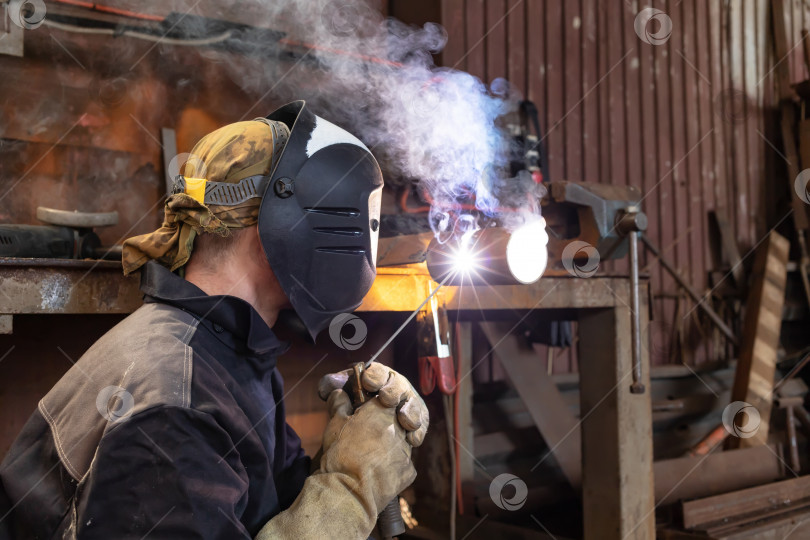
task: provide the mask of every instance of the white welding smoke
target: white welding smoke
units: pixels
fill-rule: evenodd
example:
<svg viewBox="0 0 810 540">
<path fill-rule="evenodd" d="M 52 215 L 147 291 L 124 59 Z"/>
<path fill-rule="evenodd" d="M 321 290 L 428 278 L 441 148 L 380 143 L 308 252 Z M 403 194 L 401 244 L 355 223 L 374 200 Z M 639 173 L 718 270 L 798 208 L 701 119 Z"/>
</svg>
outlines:
<svg viewBox="0 0 810 540">
<path fill-rule="evenodd" d="M 465 72 L 435 66 L 432 55 L 442 50 L 448 38 L 443 28 L 435 23 L 416 28 L 386 17 L 364 0 L 250 0 L 242 7 L 257 25 L 285 32 L 282 48 L 269 47 L 251 67 L 236 63 L 231 75 L 245 88 L 285 99 L 307 99 L 317 113 L 353 132 L 368 145 L 384 167 L 405 181 L 418 181 L 432 199 L 431 226 L 438 235 L 458 226 L 458 221 L 449 218 L 447 210 L 458 206 L 459 199 L 474 196 L 478 210 L 493 216 L 501 205 L 520 209 L 498 217 L 524 220 L 526 214 L 538 214 L 537 197 L 528 197 L 524 189 L 503 189 L 502 168 L 506 165 L 509 136 L 496 125 L 496 119 L 517 107 L 517 99 L 506 81 L 496 80 L 487 85 Z M 277 54 L 292 49 L 298 54 L 281 59 Z M 267 114 L 262 110 L 253 110 L 252 116 Z"/>
</svg>

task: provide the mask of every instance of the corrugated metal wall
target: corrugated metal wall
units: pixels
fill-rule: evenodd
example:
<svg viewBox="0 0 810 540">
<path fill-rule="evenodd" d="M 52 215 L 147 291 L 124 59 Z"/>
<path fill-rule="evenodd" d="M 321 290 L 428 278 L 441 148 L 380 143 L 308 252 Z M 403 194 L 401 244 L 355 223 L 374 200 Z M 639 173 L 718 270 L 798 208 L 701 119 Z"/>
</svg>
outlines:
<svg viewBox="0 0 810 540">
<path fill-rule="evenodd" d="M 468 71 L 487 82 L 503 76 L 538 106 L 545 131 L 551 178 L 638 186 L 644 195 L 643 206 L 651 221 L 648 235 L 699 291 L 708 290 L 707 273 L 714 265 L 709 252 L 707 215 L 712 209 L 729 220 L 743 256 L 780 217 L 777 203 L 789 195 L 783 164 L 774 149 L 781 146 L 775 108 L 770 2 L 766 0 L 657 0 L 647 3 L 624 0 L 443 0 L 442 19 L 450 35 L 442 63 Z M 695 312 L 683 318 L 695 305 L 681 300 L 675 283 L 652 258 L 645 256 L 652 281 L 654 322 L 651 326 L 653 363 L 660 364 L 676 360 L 671 356 L 672 336 L 680 329 L 687 338 L 681 338 L 687 361 L 698 362 L 718 355 L 694 327 Z M 671 20 L 672 33 L 661 46 L 643 42 L 633 26 L 639 11 L 648 7 L 656 8 Z M 806 7 L 801 0 L 785 0 L 794 13 L 789 27 L 794 45 L 799 43 Z M 802 47 L 794 47 L 789 60 L 795 81 L 806 77 Z M 626 273 L 627 262 L 620 261 L 604 269 Z M 646 28 L 655 35 L 661 28 L 654 21 Z"/>
</svg>

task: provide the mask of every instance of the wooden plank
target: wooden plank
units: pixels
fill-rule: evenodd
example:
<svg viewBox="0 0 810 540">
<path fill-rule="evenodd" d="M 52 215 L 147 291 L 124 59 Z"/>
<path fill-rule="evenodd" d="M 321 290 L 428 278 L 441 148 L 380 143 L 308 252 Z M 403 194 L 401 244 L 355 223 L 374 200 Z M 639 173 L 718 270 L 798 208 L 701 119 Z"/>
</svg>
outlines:
<svg viewBox="0 0 810 540">
<path fill-rule="evenodd" d="M 710 496 L 769 483 L 784 478 L 784 470 L 777 449 L 772 445 L 768 445 L 722 452 L 718 451 L 706 456 L 685 457 L 658 461 L 654 463 L 655 491 L 656 505 L 673 504 L 679 500 Z"/>
<path fill-rule="evenodd" d="M 684 527 L 690 529 L 700 528 L 718 522 L 731 519 L 736 516 L 740 516 L 766 510 L 779 508 L 801 499 L 807 498 L 810 493 L 810 477 L 800 477 L 784 481 L 686 502 L 682 504 Z"/>
<path fill-rule="evenodd" d="M 743 517 L 738 522 L 719 525 L 703 532 L 711 537 L 726 540 L 758 540 L 764 538 L 769 538 L 782 540 L 808 538 L 810 534 L 810 505 L 798 503 L 786 508 L 776 509 L 757 516 Z"/>
<path fill-rule="evenodd" d="M 533 420 L 550 450 L 572 487 L 578 488 L 581 482 L 581 440 L 576 417 L 571 413 L 556 386 L 533 350 L 521 342 L 522 338 L 511 334 L 511 325 L 507 323 L 499 323 L 481 322 L 480 327 L 493 348 L 493 352 L 504 367 L 513 385 L 526 405 Z"/>
<path fill-rule="evenodd" d="M 630 392 L 631 376 L 630 309 L 622 305 L 614 309 L 582 311 L 579 316 L 579 357 L 583 360 L 580 372 L 581 390 L 584 538 L 635 540 L 648 540 L 655 537 L 651 403 L 650 391 L 637 395 Z M 648 351 L 644 348 L 642 356 L 642 383 L 650 389 Z M 641 301 L 641 327 L 647 329 L 648 323 L 646 294 Z"/>
<path fill-rule="evenodd" d="M 776 232 L 772 232 L 757 250 L 753 273 L 753 283 L 747 299 L 742 341 L 732 394 L 732 400 L 745 402 L 756 408 L 760 416 L 760 426 L 753 436 L 746 438 L 729 438 L 729 444 L 733 447 L 745 447 L 766 444 L 768 436 L 775 368 L 779 343 L 787 273 L 786 267 L 790 248 L 789 242 Z"/>
</svg>

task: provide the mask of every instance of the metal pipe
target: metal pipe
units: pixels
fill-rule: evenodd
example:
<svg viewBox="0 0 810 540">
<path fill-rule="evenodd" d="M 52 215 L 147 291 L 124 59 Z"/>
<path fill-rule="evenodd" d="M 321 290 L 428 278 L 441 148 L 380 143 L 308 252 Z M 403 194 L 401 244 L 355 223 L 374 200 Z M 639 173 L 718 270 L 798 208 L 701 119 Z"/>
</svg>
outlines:
<svg viewBox="0 0 810 540">
<path fill-rule="evenodd" d="M 640 232 L 631 232 L 628 236 L 630 251 L 630 287 L 632 346 L 632 372 L 633 382 L 630 388 L 632 394 L 641 394 L 645 392 L 645 387 L 642 381 L 642 351 L 641 347 L 640 308 L 638 240 Z"/>
<path fill-rule="evenodd" d="M 797 439 L 796 434 L 796 430 L 794 410 L 792 406 L 785 407 L 786 414 L 787 434 L 789 447 L 792 472 L 798 473 L 800 469 L 800 464 Z"/>
<path fill-rule="evenodd" d="M 644 244 L 653 254 L 659 261 L 663 267 L 687 293 L 696 303 L 709 317 L 712 321 L 734 346 L 739 346 L 738 341 L 734 333 L 731 329 L 713 309 L 705 303 L 703 298 L 684 280 L 676 269 L 670 265 L 668 261 L 662 257 L 660 252 L 645 235 L 640 237 Z"/>
</svg>

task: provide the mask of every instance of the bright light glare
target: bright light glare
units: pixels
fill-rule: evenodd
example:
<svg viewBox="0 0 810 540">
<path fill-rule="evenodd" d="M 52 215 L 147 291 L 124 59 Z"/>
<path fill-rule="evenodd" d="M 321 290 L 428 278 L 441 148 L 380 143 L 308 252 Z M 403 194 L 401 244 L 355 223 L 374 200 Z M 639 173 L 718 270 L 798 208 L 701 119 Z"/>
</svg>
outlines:
<svg viewBox="0 0 810 540">
<path fill-rule="evenodd" d="M 459 248 L 454 251 L 452 256 L 453 260 L 453 266 L 456 273 L 468 276 L 476 266 L 476 257 L 470 245 L 469 237 L 464 237 L 459 244 Z"/>
<path fill-rule="evenodd" d="M 528 284 L 536 282 L 542 275 L 546 268 L 548 260 L 547 244 L 549 239 L 545 229 L 546 221 L 542 218 L 517 228 L 512 234 L 506 247 L 506 258 L 509 269 L 515 279 L 521 283 Z"/>
</svg>

